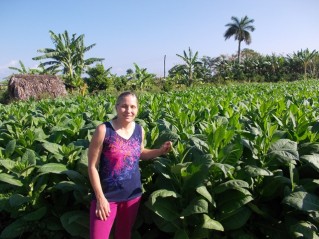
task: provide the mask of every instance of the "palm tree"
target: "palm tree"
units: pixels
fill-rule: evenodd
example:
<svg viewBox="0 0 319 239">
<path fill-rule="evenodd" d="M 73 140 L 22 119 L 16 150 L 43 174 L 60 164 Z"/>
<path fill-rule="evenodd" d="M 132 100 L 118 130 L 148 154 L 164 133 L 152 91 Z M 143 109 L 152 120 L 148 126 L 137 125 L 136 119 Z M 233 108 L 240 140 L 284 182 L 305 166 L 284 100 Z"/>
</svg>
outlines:
<svg viewBox="0 0 319 239">
<path fill-rule="evenodd" d="M 194 72 L 195 74 L 197 69 L 201 64 L 202 66 L 202 62 L 199 61 L 198 56 L 198 52 L 195 52 L 194 56 L 193 53 L 191 49 L 189 47 L 188 53 L 187 55 L 186 51 L 183 51 L 183 56 L 178 54 L 175 54 L 179 57 L 185 62 L 185 64 L 178 67 L 178 71 L 187 76 L 187 80 L 186 84 L 189 86 L 192 85 L 193 82 L 195 77 L 194 76 Z"/>
<path fill-rule="evenodd" d="M 131 85 L 136 88 L 141 90 L 145 87 L 147 87 L 150 80 L 155 77 L 155 75 L 146 71 L 148 69 L 139 67 L 136 63 L 133 63 L 135 69 L 134 70 L 130 69 L 127 70 L 127 77 L 130 82 Z"/>
<path fill-rule="evenodd" d="M 244 41 L 248 46 L 251 42 L 251 38 L 250 31 L 253 32 L 256 28 L 251 24 L 255 21 L 252 19 L 250 19 L 246 16 L 240 20 L 236 17 L 232 16 L 231 18 L 233 22 L 227 24 L 224 26 L 228 27 L 224 35 L 225 39 L 226 40 L 233 36 L 235 37 L 235 40 L 238 40 L 238 62 L 240 62 L 241 42 Z"/>
<path fill-rule="evenodd" d="M 89 50 L 97 44 L 93 44 L 87 47 L 84 46 L 84 36 L 83 34 L 77 37 L 74 33 L 70 39 L 68 32 L 66 31 L 62 34 L 56 34 L 52 31 L 48 31 L 55 47 L 56 48 L 48 48 L 40 49 L 37 51 L 45 54 L 32 58 L 34 60 L 53 59 L 46 62 L 41 63 L 40 66 L 49 66 L 46 70 L 54 70 L 59 69 L 67 78 L 71 78 L 81 76 L 85 71 L 88 66 L 96 62 L 100 62 L 104 60 L 104 58 L 94 58 L 84 59 L 84 54 Z"/>
<path fill-rule="evenodd" d="M 28 74 L 29 72 L 26 68 L 22 61 L 20 59 L 19 62 L 20 68 L 16 67 L 7 67 L 10 69 L 16 71 L 20 74 Z"/>
<path fill-rule="evenodd" d="M 49 71 L 42 66 L 41 65 L 36 68 L 26 68 L 22 61 L 20 59 L 19 62 L 20 68 L 16 67 L 7 67 L 10 69 L 18 72 L 18 74 L 27 74 L 34 75 L 38 74 L 40 75 L 47 74 L 54 75 L 58 72 L 53 70 Z"/>
<path fill-rule="evenodd" d="M 292 57 L 291 58 L 296 60 L 302 63 L 304 72 L 304 78 L 307 78 L 307 74 L 308 68 L 311 68 L 311 65 L 315 62 L 313 62 L 316 57 L 318 56 L 318 52 L 315 50 L 311 51 L 310 52 L 308 48 L 304 50 L 297 51 L 297 53 L 294 52 Z M 313 75 L 315 74 L 311 74 L 309 75 Z"/>
</svg>

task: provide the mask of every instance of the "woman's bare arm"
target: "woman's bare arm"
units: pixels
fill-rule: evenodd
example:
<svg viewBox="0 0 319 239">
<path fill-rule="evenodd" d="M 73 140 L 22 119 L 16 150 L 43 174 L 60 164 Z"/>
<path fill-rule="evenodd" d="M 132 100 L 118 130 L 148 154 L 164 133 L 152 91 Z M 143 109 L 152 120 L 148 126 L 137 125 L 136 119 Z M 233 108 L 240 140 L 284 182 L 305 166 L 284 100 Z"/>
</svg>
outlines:
<svg viewBox="0 0 319 239">
<path fill-rule="evenodd" d="M 109 215 L 110 211 L 109 203 L 105 197 L 101 186 L 99 174 L 97 169 L 102 151 L 103 143 L 105 135 L 106 129 L 105 125 L 101 123 L 96 129 L 94 133 L 89 146 L 88 155 L 88 172 L 90 181 L 96 197 L 97 202 L 96 211 L 96 215 L 103 220 L 106 220 Z"/>
</svg>

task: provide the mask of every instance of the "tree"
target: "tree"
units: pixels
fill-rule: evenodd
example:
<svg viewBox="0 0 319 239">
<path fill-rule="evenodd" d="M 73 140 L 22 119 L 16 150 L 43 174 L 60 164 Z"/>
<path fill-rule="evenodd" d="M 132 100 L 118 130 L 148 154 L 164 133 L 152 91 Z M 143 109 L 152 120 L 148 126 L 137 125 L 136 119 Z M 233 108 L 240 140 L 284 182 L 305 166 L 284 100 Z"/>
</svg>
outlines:
<svg viewBox="0 0 319 239">
<path fill-rule="evenodd" d="M 240 20 L 236 17 L 232 16 L 231 18 L 233 22 L 227 24 L 224 26 L 228 27 L 224 35 L 225 39 L 226 40 L 234 36 L 235 40 L 238 40 L 238 52 L 237 56 L 238 58 L 238 62 L 240 62 L 241 44 L 242 40 L 243 41 L 248 45 L 251 43 L 251 39 L 250 30 L 252 33 L 255 29 L 255 27 L 251 24 L 255 21 L 252 19 L 250 19 L 246 16 Z"/>
<path fill-rule="evenodd" d="M 127 78 L 129 81 L 131 86 L 134 90 L 138 89 L 142 90 L 144 87 L 148 87 L 149 86 L 148 84 L 151 79 L 155 77 L 155 75 L 148 72 L 146 68 L 141 68 L 135 63 L 133 63 L 135 69 L 134 70 L 130 69 L 127 70 Z"/>
<path fill-rule="evenodd" d="M 183 60 L 185 64 L 181 65 L 177 67 L 177 71 L 186 76 L 186 84 L 187 86 L 191 86 L 193 84 L 194 80 L 196 77 L 196 72 L 197 70 L 202 64 L 203 63 L 198 60 L 198 52 L 195 52 L 194 56 L 193 53 L 191 49 L 189 47 L 188 53 L 187 55 L 186 51 L 183 51 L 183 56 L 178 54 L 175 54 Z"/>
<path fill-rule="evenodd" d="M 96 90 L 104 90 L 108 88 L 109 88 L 112 83 L 112 79 L 114 76 L 110 73 L 111 68 L 105 69 L 103 64 L 96 64 L 96 66 L 88 69 L 86 72 L 89 76 L 89 78 L 85 78 L 86 83 L 88 86 L 89 91 L 92 92 Z"/>
<path fill-rule="evenodd" d="M 295 59 L 300 62 L 302 62 L 301 63 L 303 67 L 304 74 L 304 78 L 307 78 L 307 72 L 309 68 L 313 65 L 314 61 L 314 59 L 318 56 L 318 52 L 315 50 L 311 51 L 310 52 L 308 48 L 304 50 L 297 51 L 297 53 L 294 52 L 292 57 L 290 58 Z M 310 74 L 311 76 L 316 75 L 314 74 Z"/>
<path fill-rule="evenodd" d="M 84 36 L 83 34 L 77 37 L 74 33 L 70 39 L 69 35 L 67 31 L 61 34 L 56 34 L 52 31 L 49 31 L 51 38 L 55 48 L 48 48 L 40 49 L 37 51 L 45 54 L 32 58 L 34 60 L 52 59 L 46 62 L 40 63 L 40 67 L 49 66 L 46 70 L 52 70 L 59 69 L 67 78 L 71 79 L 79 77 L 84 73 L 88 66 L 96 62 L 100 62 L 104 60 L 104 58 L 94 58 L 84 59 L 84 54 L 97 44 L 93 44 L 88 46 L 84 46 Z"/>
<path fill-rule="evenodd" d="M 19 62 L 20 68 L 16 67 L 7 67 L 12 70 L 17 71 L 18 74 L 23 74 L 36 75 L 42 75 L 47 74 L 54 75 L 58 72 L 56 70 L 52 69 L 50 71 L 46 69 L 42 66 L 41 65 L 36 68 L 26 68 L 22 61 L 20 59 Z"/>
</svg>

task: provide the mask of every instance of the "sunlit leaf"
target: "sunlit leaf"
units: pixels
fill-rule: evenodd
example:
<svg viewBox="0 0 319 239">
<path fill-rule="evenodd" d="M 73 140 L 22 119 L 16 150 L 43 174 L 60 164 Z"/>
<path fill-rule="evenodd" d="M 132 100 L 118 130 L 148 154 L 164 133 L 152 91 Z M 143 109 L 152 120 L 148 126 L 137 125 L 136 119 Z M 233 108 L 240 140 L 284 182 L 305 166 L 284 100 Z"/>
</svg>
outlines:
<svg viewBox="0 0 319 239">
<path fill-rule="evenodd" d="M 24 185 L 23 184 L 20 180 L 16 178 L 12 175 L 7 174 L 3 173 L 0 173 L 0 181 L 5 182 L 11 185 L 18 186 L 20 187 Z"/>
<path fill-rule="evenodd" d="M 188 216 L 193 214 L 204 213 L 208 213 L 208 204 L 206 200 L 199 198 L 194 198 L 187 207 L 182 211 L 181 215 L 184 216 Z"/>
<path fill-rule="evenodd" d="M 5 156 L 8 158 L 12 155 L 16 147 L 16 140 L 14 139 L 15 140 L 10 140 L 7 144 L 5 150 Z"/>
<path fill-rule="evenodd" d="M 315 195 L 305 192 L 299 191 L 301 192 L 294 192 L 284 198 L 283 203 L 287 204 L 299 210 L 308 212 L 315 211 L 319 211 L 319 197 Z"/>
<path fill-rule="evenodd" d="M 64 171 L 68 170 L 66 166 L 67 165 L 56 163 L 47 163 L 49 164 L 45 164 L 40 167 L 38 171 L 43 174 L 52 173 L 59 174 L 63 172 Z"/>
<path fill-rule="evenodd" d="M 213 203 L 213 199 L 211 195 L 208 191 L 206 187 L 207 186 L 201 186 L 197 188 L 196 189 L 197 193 L 198 193 L 208 200 L 210 203 Z"/>
<path fill-rule="evenodd" d="M 300 157 L 301 161 L 303 161 L 303 162 L 308 164 L 312 167 L 318 172 L 319 172 L 319 154 L 313 154 L 311 155 L 304 155 Z"/>
<path fill-rule="evenodd" d="M 202 226 L 203 228 L 212 229 L 210 230 L 224 231 L 224 228 L 221 223 L 215 220 L 211 219 L 208 215 L 204 214 L 203 216 L 204 220 L 204 222 Z"/>
<path fill-rule="evenodd" d="M 272 176 L 273 174 L 272 172 L 266 169 L 260 168 L 254 165 L 247 165 L 244 167 L 244 171 L 250 175 L 251 177 L 266 176 Z"/>
<path fill-rule="evenodd" d="M 280 162 L 289 163 L 295 163 L 295 161 L 299 160 L 299 156 L 297 148 L 297 142 L 292 141 L 288 139 L 281 139 L 272 144 L 268 152 L 268 155 L 272 158 L 274 158 L 280 161 Z"/>
</svg>

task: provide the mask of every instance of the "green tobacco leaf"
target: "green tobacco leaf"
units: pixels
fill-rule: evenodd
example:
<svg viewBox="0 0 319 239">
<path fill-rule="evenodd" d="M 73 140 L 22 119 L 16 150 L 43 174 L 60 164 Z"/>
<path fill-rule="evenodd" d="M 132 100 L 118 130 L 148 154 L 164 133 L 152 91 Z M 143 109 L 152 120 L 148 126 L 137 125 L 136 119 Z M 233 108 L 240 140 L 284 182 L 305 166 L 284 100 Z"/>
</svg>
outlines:
<svg viewBox="0 0 319 239">
<path fill-rule="evenodd" d="M 277 194 L 279 189 L 283 189 L 286 186 L 291 184 L 291 182 L 289 178 L 281 176 L 274 176 L 266 179 L 263 188 L 261 188 L 260 193 L 262 196 L 267 197 L 275 197 Z"/>
<path fill-rule="evenodd" d="M 8 170 L 11 171 L 14 167 L 16 163 L 15 161 L 8 159 L 4 159 L 6 160 L 0 160 L 0 164 Z"/>
<path fill-rule="evenodd" d="M 178 228 L 182 228 L 181 222 L 179 217 L 171 222 L 154 213 L 153 213 L 150 220 L 154 221 L 155 225 L 156 223 L 157 228 L 160 228 L 161 231 L 171 233 L 175 233 Z M 158 232 L 157 232 L 154 237 L 155 239 L 157 235 L 158 237 Z M 147 202 L 146 205 L 148 208 Z M 153 238 L 152 236 L 151 238 Z"/>
<path fill-rule="evenodd" d="M 49 152 L 55 155 L 61 155 L 62 147 L 61 145 L 54 143 L 52 143 L 47 141 L 42 144 L 45 149 Z"/>
<path fill-rule="evenodd" d="M 213 135 L 213 143 L 217 149 L 219 147 L 222 141 L 225 137 L 225 135 L 227 131 L 227 126 L 225 123 L 224 125 L 220 125 L 215 131 Z"/>
<path fill-rule="evenodd" d="M 230 180 L 226 182 L 221 184 L 214 188 L 214 192 L 217 193 L 221 193 L 227 190 L 232 189 L 245 188 L 249 188 L 249 184 L 245 181 L 241 180 Z"/>
<path fill-rule="evenodd" d="M 15 186 L 23 186 L 23 183 L 12 175 L 7 174 L 3 173 L 0 173 L 0 181 L 2 181 Z"/>
<path fill-rule="evenodd" d="M 62 173 L 68 176 L 70 179 L 71 180 L 77 184 L 84 185 L 88 182 L 87 181 L 85 177 L 83 175 L 76 171 L 72 170 L 65 170 L 67 171 L 63 171 Z"/>
<path fill-rule="evenodd" d="M 16 140 L 12 139 L 14 140 L 10 140 L 7 144 L 5 150 L 5 154 L 6 158 L 9 158 L 13 153 L 15 149 L 16 145 Z"/>
<path fill-rule="evenodd" d="M 188 175 L 186 170 L 187 168 L 191 163 L 192 162 L 187 162 L 185 163 L 179 163 L 175 165 L 172 165 L 171 168 L 170 167 L 172 173 L 178 176 L 180 176 L 184 177 Z"/>
<path fill-rule="evenodd" d="M 159 128 L 158 127 L 154 127 L 151 131 L 150 135 L 151 137 L 151 144 L 153 145 L 158 137 L 159 135 Z"/>
<path fill-rule="evenodd" d="M 298 150 L 299 154 L 302 155 L 306 155 L 319 154 L 319 143 L 308 142 L 306 143 L 300 144 Z"/>
<path fill-rule="evenodd" d="M 37 210 L 26 215 L 22 217 L 25 221 L 37 221 L 41 220 L 46 213 L 47 212 L 47 208 L 46 207 L 42 207 L 38 209 Z"/>
<path fill-rule="evenodd" d="M 284 203 L 293 207 L 299 210 L 309 212 L 315 211 L 319 211 L 319 197 L 315 195 L 305 192 L 294 192 L 284 198 L 283 203 Z"/>
<path fill-rule="evenodd" d="M 66 166 L 67 165 L 56 163 L 47 163 L 49 164 L 45 164 L 40 167 L 38 171 L 43 174 L 52 173 L 59 174 L 67 170 L 68 170 Z"/>
<path fill-rule="evenodd" d="M 302 161 L 309 164 L 312 167 L 318 172 L 319 172 L 319 154 L 314 154 L 310 155 L 304 155 L 300 157 L 301 161 Z"/>
<path fill-rule="evenodd" d="M 36 156 L 34 151 L 29 149 L 27 149 L 25 153 L 24 153 L 22 157 L 22 161 L 27 162 L 31 165 L 35 165 L 36 163 Z"/>
<path fill-rule="evenodd" d="M 210 170 L 214 172 L 216 171 L 220 171 L 225 175 L 223 176 L 227 177 L 229 172 L 231 172 L 235 169 L 234 166 L 226 164 L 217 163 L 213 163 Z"/>
<path fill-rule="evenodd" d="M 190 140 L 191 145 L 193 146 L 201 152 L 204 153 L 209 151 L 209 147 L 207 143 L 207 139 L 202 136 L 204 135 L 192 135 L 189 140 Z"/>
<path fill-rule="evenodd" d="M 219 155 L 218 157 L 221 158 L 220 162 L 232 165 L 236 165 L 236 164 L 241 157 L 243 152 L 243 145 L 242 145 L 240 140 L 237 140 L 236 143 L 231 143 L 229 144 L 225 147 L 223 149 Z"/>
<path fill-rule="evenodd" d="M 177 206 L 176 205 L 176 201 L 169 198 L 163 198 L 159 197 L 153 205 L 152 203 L 151 205 L 150 200 L 146 203 L 146 205 L 147 207 L 154 212 L 159 216 L 163 218 L 164 220 L 172 222 L 180 217 Z"/>
<path fill-rule="evenodd" d="M 218 210 L 222 213 L 230 213 L 242 207 L 253 200 L 252 196 L 247 194 L 240 191 L 234 190 L 228 190 L 218 195 L 219 199 L 220 199 L 218 203 L 217 201 L 217 206 Z"/>
<path fill-rule="evenodd" d="M 166 141 L 170 141 L 174 143 L 179 139 L 179 135 L 169 130 L 165 130 L 161 132 L 160 131 L 159 135 L 155 141 L 153 146 L 151 147 L 154 148 L 160 148 Z"/>
<path fill-rule="evenodd" d="M 86 213 L 82 211 L 71 211 L 64 213 L 60 218 L 62 224 L 65 230 L 71 235 L 75 237 L 85 238 L 89 238 L 89 215 Z"/>
<path fill-rule="evenodd" d="M 305 190 L 306 191 L 309 193 L 315 193 L 316 191 L 319 187 L 319 179 L 315 179 L 305 178 L 306 179 L 301 179 L 299 182 L 299 183 Z"/>
<path fill-rule="evenodd" d="M 309 222 L 305 221 L 302 221 L 290 226 L 289 229 L 290 234 L 292 238 L 304 238 L 315 239 L 319 239 L 319 235 L 315 232 L 318 232 L 318 228 Z"/>
<path fill-rule="evenodd" d="M 189 238 L 185 230 L 181 229 L 179 229 L 175 232 L 174 237 L 173 239 L 189 239 Z"/>
<path fill-rule="evenodd" d="M 45 142 L 45 139 L 49 137 L 46 135 L 41 127 L 39 127 L 34 130 L 35 140 L 41 142 Z"/>
<path fill-rule="evenodd" d="M 272 176 L 273 174 L 272 172 L 266 169 L 263 169 L 258 167 L 254 165 L 247 165 L 244 167 L 244 171 L 250 175 L 251 177 L 266 176 Z"/>
<path fill-rule="evenodd" d="M 203 183 L 207 178 L 209 174 L 209 169 L 211 160 L 206 160 L 206 162 L 203 161 L 203 162 L 199 164 L 197 162 L 196 164 L 194 163 L 189 164 L 186 170 L 188 176 L 184 177 L 184 181 L 182 190 L 184 191 L 193 190 L 203 184 Z"/>
<path fill-rule="evenodd" d="M 76 171 L 80 173 L 82 175 L 88 177 L 88 149 L 84 149 L 86 150 L 82 150 L 80 155 L 80 159 L 77 161 L 76 166 Z"/>
<path fill-rule="evenodd" d="M 53 186 L 53 188 L 61 190 L 63 193 L 76 190 L 78 187 L 78 185 L 73 182 L 69 181 L 62 181 L 60 182 L 59 182 Z"/>
<path fill-rule="evenodd" d="M 235 230 L 240 228 L 244 226 L 250 217 L 251 215 L 251 211 L 246 207 L 241 207 L 236 210 L 229 213 L 224 213 L 219 217 L 218 218 L 220 222 L 223 226 L 225 230 Z"/>
<path fill-rule="evenodd" d="M 311 132 L 314 133 L 319 133 L 319 122 L 316 122 L 311 128 Z"/>
<path fill-rule="evenodd" d="M 208 229 L 200 227 L 196 226 L 198 227 L 194 227 L 196 228 L 190 232 L 190 238 L 195 238 L 202 239 L 209 238 L 210 230 L 211 229 Z"/>
<path fill-rule="evenodd" d="M 28 228 L 28 223 L 25 221 L 21 219 L 18 219 L 6 227 L 4 229 L 1 233 L 0 236 L 1 239 L 12 239 L 21 237 L 21 236 L 25 230 L 26 229 Z"/>
<path fill-rule="evenodd" d="M 90 144 L 89 140 L 85 139 L 79 139 L 71 143 L 75 146 L 82 147 L 86 149 L 87 148 L 89 147 L 89 142 Z"/>
<path fill-rule="evenodd" d="M 158 173 L 164 177 L 168 179 L 171 179 L 171 176 L 170 167 L 166 165 L 165 159 L 159 159 L 161 160 L 156 160 L 153 164 L 154 169 L 158 172 L 156 173 Z"/>
<path fill-rule="evenodd" d="M 295 163 L 295 161 L 299 160 L 299 156 L 297 148 L 297 142 L 292 141 L 288 139 L 279 139 L 279 140 L 272 144 L 268 152 L 269 157 L 276 159 L 283 163 Z"/>
<path fill-rule="evenodd" d="M 206 187 L 207 186 L 201 186 L 197 188 L 196 187 L 196 192 L 203 196 L 205 198 L 211 203 L 213 203 L 213 199 L 211 195 L 208 191 Z"/>
<path fill-rule="evenodd" d="M 150 195 L 149 200 L 152 205 L 156 202 L 157 199 L 162 197 L 163 198 L 170 197 L 179 198 L 180 196 L 180 195 L 173 191 L 166 190 L 164 189 L 160 189 L 162 190 L 158 190 L 154 192 Z"/>
<path fill-rule="evenodd" d="M 203 216 L 204 220 L 202 227 L 203 228 L 214 230 L 220 231 L 224 231 L 224 229 L 223 225 L 219 222 L 210 218 L 208 215 L 204 214 Z"/>
<path fill-rule="evenodd" d="M 182 211 L 181 215 L 184 216 L 189 216 L 193 214 L 204 213 L 208 213 L 208 205 L 207 201 L 201 198 L 194 198 L 187 207 Z"/>
<path fill-rule="evenodd" d="M 20 194 L 14 194 L 10 196 L 9 201 L 10 206 L 14 207 L 18 207 L 25 203 L 29 202 L 30 200 L 30 198 L 22 195 Z"/>
<path fill-rule="evenodd" d="M 48 229 L 48 230 L 53 231 L 59 231 L 63 230 L 63 228 L 59 219 L 60 218 L 58 218 L 54 216 L 49 216 L 51 217 L 45 216 L 47 217 L 43 218 L 42 222 L 44 222 Z"/>
<path fill-rule="evenodd" d="M 263 217 L 268 218 L 266 219 L 271 219 L 271 217 L 268 212 L 267 210 L 262 211 L 264 210 L 262 210 L 256 205 L 251 202 L 246 205 L 255 213 L 262 216 Z"/>
</svg>

